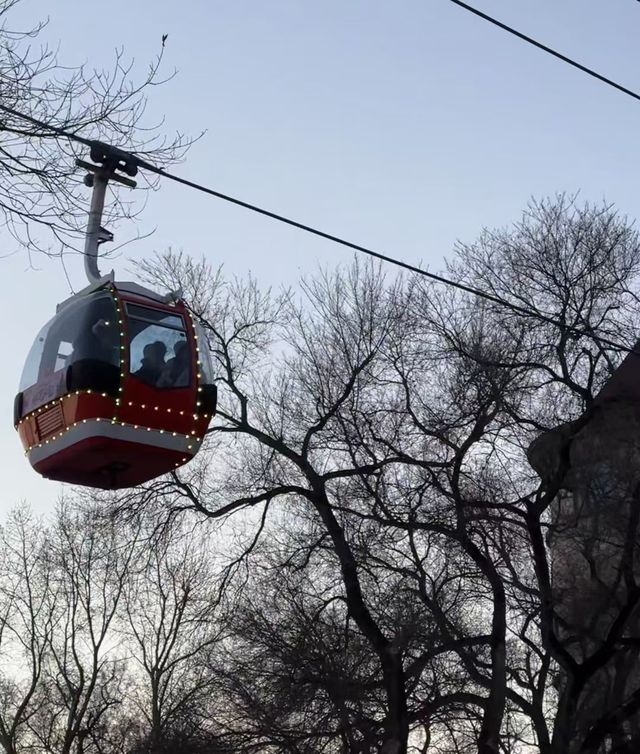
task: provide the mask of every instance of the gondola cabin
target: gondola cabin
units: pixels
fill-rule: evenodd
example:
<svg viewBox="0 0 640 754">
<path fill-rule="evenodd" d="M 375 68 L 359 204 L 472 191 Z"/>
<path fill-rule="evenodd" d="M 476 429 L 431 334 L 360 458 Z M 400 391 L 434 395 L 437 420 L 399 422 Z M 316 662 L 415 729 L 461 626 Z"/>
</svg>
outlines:
<svg viewBox="0 0 640 754">
<path fill-rule="evenodd" d="M 42 329 L 28 355 L 14 407 L 14 422 L 32 467 L 44 477 L 59 481 L 105 489 L 130 488 L 173 470 L 191 460 L 198 451 L 216 406 L 216 394 L 205 336 L 182 301 L 171 302 L 134 283 L 115 283 L 109 278 L 58 306 L 57 314 Z"/>
</svg>

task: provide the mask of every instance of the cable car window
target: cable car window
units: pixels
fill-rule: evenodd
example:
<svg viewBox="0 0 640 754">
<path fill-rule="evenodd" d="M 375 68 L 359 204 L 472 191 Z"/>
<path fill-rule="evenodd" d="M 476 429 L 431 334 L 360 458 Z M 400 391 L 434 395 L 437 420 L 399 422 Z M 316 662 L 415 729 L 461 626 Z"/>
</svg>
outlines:
<svg viewBox="0 0 640 754">
<path fill-rule="evenodd" d="M 42 328 L 27 358 L 20 384 L 20 391 L 24 392 L 22 412 L 26 413 L 68 392 L 68 368 L 77 363 L 75 371 L 83 374 L 83 388 L 105 389 L 103 376 L 98 380 L 100 384 L 92 385 L 97 370 L 103 369 L 105 364 L 117 369 L 119 365 L 119 337 L 118 318 L 111 294 L 101 292 L 69 304 Z"/>
<path fill-rule="evenodd" d="M 28 354 L 22 374 L 19 387 L 21 392 L 35 384 L 38 380 L 38 375 L 44 346 L 48 333 L 54 320 L 50 320 L 42 328 L 38 334 Z"/>
<path fill-rule="evenodd" d="M 129 323 L 130 351 L 130 373 L 135 377 L 152 386 L 164 389 L 188 387 L 191 383 L 191 352 L 188 342 L 183 316 L 169 312 L 131 304 L 127 304 Z"/>
<path fill-rule="evenodd" d="M 184 319 L 181 315 L 168 312 L 164 310 L 153 309 L 129 303 L 126 304 L 129 317 L 152 323 L 160 324 L 164 327 L 185 331 Z"/>
<path fill-rule="evenodd" d="M 70 362 L 70 358 L 73 352 L 73 346 L 71 342 L 61 341 L 58 350 L 54 371 L 60 369 Z"/>
</svg>

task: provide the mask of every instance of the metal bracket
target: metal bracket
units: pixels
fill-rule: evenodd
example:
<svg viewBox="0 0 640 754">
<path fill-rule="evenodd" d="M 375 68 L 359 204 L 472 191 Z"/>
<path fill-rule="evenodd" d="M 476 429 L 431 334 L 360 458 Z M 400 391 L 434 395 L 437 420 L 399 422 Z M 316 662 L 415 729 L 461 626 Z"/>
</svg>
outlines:
<svg viewBox="0 0 640 754">
<path fill-rule="evenodd" d="M 84 179 L 85 186 L 93 187 L 94 183 L 94 175 L 97 171 L 105 169 L 103 166 L 93 164 L 77 158 L 75 161 L 76 166 L 87 170 L 88 172 Z M 111 172 L 108 179 L 122 184 L 130 188 L 135 188 L 138 184 L 129 178 L 119 175 L 115 172 Z"/>
<path fill-rule="evenodd" d="M 98 254 L 100 244 L 113 241 L 113 234 L 101 226 L 107 185 L 110 179 L 130 188 L 135 188 L 137 184 L 132 178 L 137 174 L 139 161 L 136 156 L 101 142 L 93 141 L 90 148 L 91 163 L 76 158 L 76 166 L 86 169 L 87 173 L 84 177 L 84 184 L 93 188 L 85 239 L 85 271 L 90 284 L 95 284 L 102 279 L 98 266 Z M 119 173 L 125 173 L 126 177 Z"/>
</svg>

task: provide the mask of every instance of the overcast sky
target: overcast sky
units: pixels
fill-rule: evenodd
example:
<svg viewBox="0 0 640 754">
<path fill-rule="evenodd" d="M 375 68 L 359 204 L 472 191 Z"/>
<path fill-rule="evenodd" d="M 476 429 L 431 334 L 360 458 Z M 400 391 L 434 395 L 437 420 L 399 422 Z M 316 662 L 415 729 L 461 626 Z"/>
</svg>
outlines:
<svg viewBox="0 0 640 754">
<path fill-rule="evenodd" d="M 411 262 L 440 268 L 457 240 L 472 241 L 484 226 L 504 226 L 516 220 L 529 198 L 580 189 L 583 199 L 611 201 L 632 218 L 637 217 L 640 104 L 491 26 L 446 0 L 321 0 L 234 0 L 111 0 L 101 5 L 83 0 L 23 0 L 17 15 L 26 25 L 50 15 L 44 38 L 61 49 L 61 62 L 109 67 L 115 47 L 123 47 L 141 71 L 159 50 L 162 35 L 166 33 L 165 70 L 178 69 L 177 77 L 151 93 L 149 116 L 165 117 L 168 130 L 205 134 L 174 172 Z M 149 238 L 129 246 L 110 265 L 121 279 L 130 279 L 135 261 L 170 246 L 224 265 L 229 274 L 254 274 L 263 285 L 292 284 L 302 274 L 350 259 L 348 251 L 168 182 L 149 199 L 137 229 L 156 232 Z M 12 426 L 12 404 L 25 356 L 39 327 L 54 313 L 56 303 L 70 294 L 60 262 L 36 260 L 39 270 L 29 269 L 24 252 L 0 260 L 5 302 L 2 329 L 3 354 L 0 378 L 3 390 L 0 430 L 3 488 L 2 513 L 24 498 L 40 512 L 52 508 L 61 487 L 32 473 Z M 477 0 L 476 6 L 632 88 L 640 89 L 640 4 L 634 0 Z M 81 257 L 68 259 L 68 273 L 76 289 L 84 285 Z M 3 254 L 16 250 L 13 239 L 0 235 Z M 124 226 L 117 231 L 121 240 L 136 230 Z"/>
</svg>

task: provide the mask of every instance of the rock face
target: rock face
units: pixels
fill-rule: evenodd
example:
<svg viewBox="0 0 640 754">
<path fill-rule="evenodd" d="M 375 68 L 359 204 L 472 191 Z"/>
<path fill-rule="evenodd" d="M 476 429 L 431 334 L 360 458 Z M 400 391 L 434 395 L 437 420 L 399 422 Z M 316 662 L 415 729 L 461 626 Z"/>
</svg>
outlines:
<svg viewBox="0 0 640 754">
<path fill-rule="evenodd" d="M 564 461 L 569 459 L 564 457 L 570 453 L 572 442 L 578 430 L 578 422 L 567 422 L 541 435 L 532 442 L 527 451 L 528 462 L 544 482 L 549 482 L 555 477 Z M 572 485 L 567 471 L 563 479 L 563 488 Z"/>
<path fill-rule="evenodd" d="M 548 543 L 557 620 L 556 630 L 566 649 L 579 662 L 583 662 L 606 642 L 615 621 L 628 606 L 634 580 L 640 582 L 640 541 L 638 522 L 640 514 L 640 358 L 634 354 L 627 357 L 597 397 L 588 418 L 565 424 L 537 438 L 528 450 L 529 462 L 544 482 L 563 472 L 562 488 L 550 510 L 551 521 Z M 578 699 L 578 738 L 607 711 L 614 709 L 631 693 L 640 687 L 640 658 L 636 649 L 620 650 L 593 676 Z M 623 632 L 624 637 L 640 636 L 640 609 L 632 609 Z M 640 726 L 629 727 L 620 735 L 639 734 Z M 561 684 L 560 695 L 567 689 Z"/>
<path fill-rule="evenodd" d="M 640 482 L 640 406 L 612 403 L 597 410 L 587 425 L 572 440 L 569 453 L 570 469 L 565 487 L 552 509 L 552 524 L 549 537 L 553 585 L 557 595 L 558 613 L 567 623 L 567 647 L 578 661 L 584 659 L 606 638 L 609 629 L 627 600 L 627 577 L 640 577 L 640 571 L 636 564 L 639 542 L 635 532 L 634 519 L 638 511 L 638 486 Z"/>
</svg>

